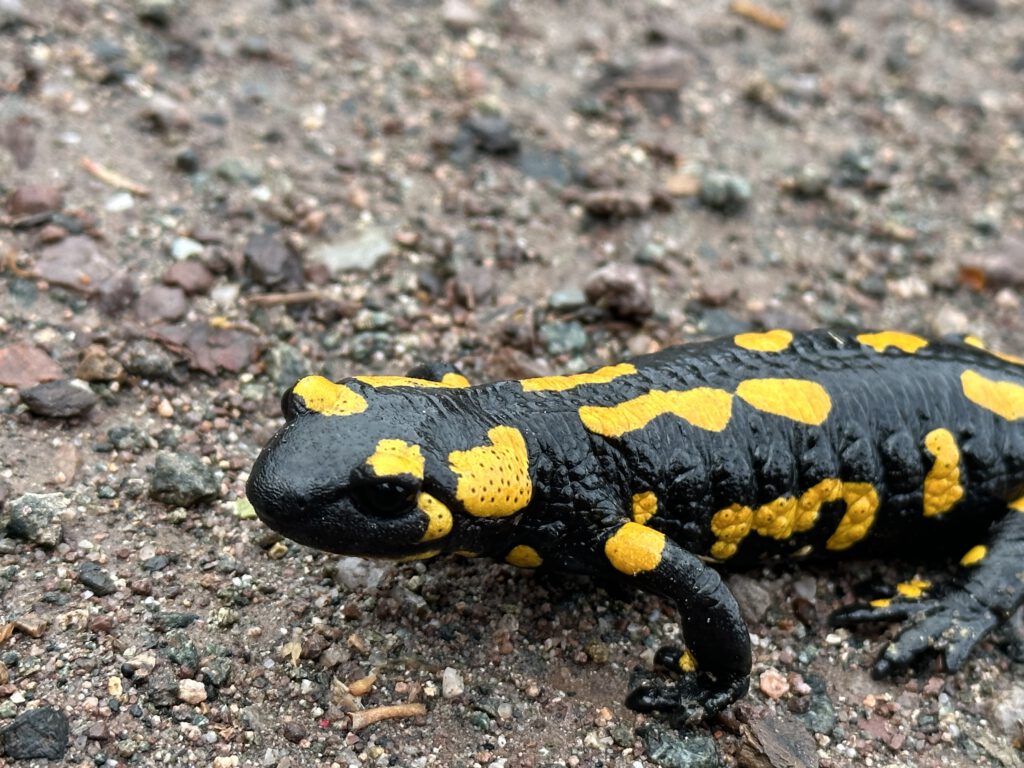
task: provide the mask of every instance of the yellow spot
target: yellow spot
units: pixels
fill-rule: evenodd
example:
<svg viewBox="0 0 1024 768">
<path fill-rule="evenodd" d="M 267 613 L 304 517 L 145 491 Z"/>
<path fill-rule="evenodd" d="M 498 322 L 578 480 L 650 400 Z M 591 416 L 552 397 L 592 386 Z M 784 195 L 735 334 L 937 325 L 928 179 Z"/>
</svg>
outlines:
<svg viewBox="0 0 1024 768">
<path fill-rule="evenodd" d="M 986 546 L 982 545 L 976 545 L 966 552 L 960 561 L 960 565 L 967 567 L 976 565 L 982 561 L 986 556 L 988 551 Z"/>
<path fill-rule="evenodd" d="M 542 559 L 538 552 L 532 547 L 525 545 L 517 545 L 509 551 L 505 558 L 508 563 L 515 566 L 525 568 L 537 568 L 543 563 Z"/>
<path fill-rule="evenodd" d="M 962 388 L 966 397 L 973 402 L 1007 420 L 1013 421 L 1024 417 L 1024 386 L 1010 382 L 991 380 L 972 370 L 965 370 L 961 375 Z"/>
<path fill-rule="evenodd" d="M 896 585 L 896 590 L 899 595 L 907 599 L 915 600 L 921 598 L 925 593 L 927 589 L 931 587 L 931 582 L 926 580 L 918 579 L 914 579 L 909 581 L 900 583 Z"/>
<path fill-rule="evenodd" d="M 589 384 L 605 384 L 621 377 L 635 373 L 636 369 L 634 365 L 626 363 L 603 367 L 591 372 L 570 375 L 538 377 L 523 380 L 519 382 L 524 392 L 547 391 L 563 391 Z"/>
<path fill-rule="evenodd" d="M 456 496 L 469 514 L 479 517 L 504 517 L 514 514 L 528 504 L 532 496 L 532 483 L 529 473 L 529 460 L 526 444 L 521 432 L 516 428 L 508 426 L 497 426 L 488 431 L 489 444 L 464 451 L 453 451 L 449 456 L 449 467 L 458 477 Z"/>
<path fill-rule="evenodd" d="M 937 429 L 930 432 L 925 439 L 925 447 L 931 453 L 935 460 L 924 481 L 923 515 L 927 517 L 938 516 L 950 510 L 965 494 L 960 481 L 960 453 L 954 437 L 950 431 L 945 429 Z"/>
<path fill-rule="evenodd" d="M 973 336 L 965 336 L 963 342 L 968 345 L 988 352 L 999 359 L 1018 365 L 1024 365 L 1024 358 L 1015 355 L 989 350 L 980 338 Z"/>
<path fill-rule="evenodd" d="M 1014 355 L 995 351 L 991 351 L 990 354 L 1004 361 L 1017 365 L 1024 365 L 1024 358 Z"/>
<path fill-rule="evenodd" d="M 582 406 L 579 410 L 579 416 L 585 427 L 592 432 L 608 437 L 620 437 L 629 432 L 641 429 L 659 415 L 672 414 L 701 429 L 716 432 L 722 431 L 730 421 L 732 410 L 732 395 L 724 390 L 701 387 L 684 391 L 665 391 L 655 390 L 614 406 Z"/>
<path fill-rule="evenodd" d="M 334 383 L 321 376 L 307 376 L 300 380 L 293 388 L 293 394 L 301 396 L 307 409 L 329 416 L 345 416 L 357 414 L 366 410 L 368 406 L 366 400 L 362 396 L 345 386 Z"/>
<path fill-rule="evenodd" d="M 374 471 L 376 475 L 382 477 L 402 475 L 411 475 L 422 480 L 424 476 L 424 458 L 418 445 L 410 444 L 398 439 L 383 439 L 378 442 L 374 453 L 367 459 L 367 463 Z"/>
<path fill-rule="evenodd" d="M 627 522 L 605 542 L 605 555 L 615 569 L 629 576 L 652 570 L 660 564 L 666 538 L 663 533 L 633 522 Z"/>
<path fill-rule="evenodd" d="M 469 558 L 473 558 L 480 557 L 480 553 L 471 550 L 459 549 L 454 552 L 454 554 L 463 557 Z"/>
<path fill-rule="evenodd" d="M 464 377 L 457 374 L 449 373 L 444 376 L 441 382 L 404 376 L 384 375 L 368 375 L 354 377 L 359 381 L 370 386 L 377 388 L 400 386 L 423 388 L 461 388 L 469 386 L 469 382 Z"/>
<path fill-rule="evenodd" d="M 882 353 L 891 346 L 910 355 L 929 344 L 927 340 L 913 334 L 891 331 L 861 334 L 856 337 L 859 342 L 872 348 L 877 352 Z"/>
<path fill-rule="evenodd" d="M 426 515 L 428 522 L 427 528 L 420 541 L 422 542 L 432 541 L 446 536 L 451 532 L 453 525 L 452 515 L 447 506 L 433 496 L 422 491 L 417 498 L 417 508 Z"/>
<path fill-rule="evenodd" d="M 470 382 L 464 375 L 453 372 L 448 372 L 443 375 L 440 383 L 445 386 L 453 388 L 467 388 L 471 386 Z"/>
<path fill-rule="evenodd" d="M 1008 506 L 1015 511 L 1020 512 L 1024 512 L 1024 497 L 1021 497 L 1011 502 L 1010 502 Z"/>
<path fill-rule="evenodd" d="M 829 550 L 844 550 L 854 545 L 866 536 L 872 525 L 879 506 L 879 496 L 874 487 L 867 483 L 844 483 L 842 485 L 842 498 L 846 505 L 846 511 L 835 531 L 825 544 Z"/>
<path fill-rule="evenodd" d="M 819 425 L 825 421 L 831 409 L 831 400 L 827 391 L 818 383 L 801 379 L 749 379 L 741 382 L 737 388 L 736 394 L 747 403 L 758 410 L 812 425 Z"/>
<path fill-rule="evenodd" d="M 697 662 L 691 651 L 687 649 L 681 655 L 678 662 L 678 667 L 681 672 L 688 673 L 694 673 L 697 669 Z"/>
<path fill-rule="evenodd" d="M 876 608 L 885 608 L 889 607 L 892 603 L 892 598 L 882 598 L 869 601 L 870 606 Z"/>
<path fill-rule="evenodd" d="M 441 549 L 434 549 L 395 558 L 393 560 L 401 563 L 422 560 L 431 558 L 441 554 Z"/>
<path fill-rule="evenodd" d="M 739 334 L 734 337 L 734 343 L 739 347 L 753 351 L 770 352 L 778 352 L 787 349 L 793 340 L 793 335 L 790 331 L 777 329 L 761 333 L 747 333 Z"/>
<path fill-rule="evenodd" d="M 837 479 L 824 479 L 798 497 L 781 497 L 754 510 L 742 505 L 734 504 L 716 513 L 711 520 L 711 530 L 719 540 L 712 546 L 710 554 L 717 559 L 726 559 L 734 554 L 745 537 L 752 531 L 762 536 L 780 540 L 788 538 L 794 533 L 810 530 L 816 522 L 822 505 L 841 498 L 843 484 Z"/>
<path fill-rule="evenodd" d="M 647 521 L 657 513 L 658 502 L 657 498 L 653 491 L 644 491 L 633 496 L 632 501 L 632 516 L 634 521 L 642 525 L 647 523 Z"/>
</svg>

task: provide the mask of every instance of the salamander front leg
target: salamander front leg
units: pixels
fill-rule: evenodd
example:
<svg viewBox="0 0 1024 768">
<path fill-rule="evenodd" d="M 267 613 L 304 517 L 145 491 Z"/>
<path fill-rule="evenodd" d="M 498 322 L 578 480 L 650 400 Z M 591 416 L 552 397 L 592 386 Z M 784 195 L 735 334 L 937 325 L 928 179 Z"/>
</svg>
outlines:
<svg viewBox="0 0 1024 768">
<path fill-rule="evenodd" d="M 635 586 L 676 601 L 687 649 L 663 648 L 657 653 L 656 662 L 680 674 L 677 680 L 669 682 L 644 680 L 629 693 L 625 704 L 636 711 L 661 711 L 681 714 L 686 719 L 699 719 L 716 714 L 748 691 L 751 665 L 749 635 L 734 599 L 716 571 L 654 529 L 634 522 L 627 522 L 609 535 L 604 544 L 604 554 L 613 569 Z"/>
<path fill-rule="evenodd" d="M 1024 505 L 1019 501 L 1011 505 L 1006 516 L 992 527 L 987 543 L 972 547 L 961 559 L 961 571 L 954 583 L 937 595 L 917 594 L 915 587 L 923 582 L 909 582 L 900 589 L 901 595 L 890 600 L 877 600 L 868 605 L 855 605 L 834 614 L 831 621 L 838 626 L 849 626 L 869 622 L 907 621 L 906 625 L 895 640 L 886 647 L 873 668 L 874 677 L 883 677 L 914 665 L 931 655 L 942 654 L 947 671 L 957 671 L 974 648 L 992 629 L 1012 614 L 1024 600 L 1024 512 Z"/>
</svg>

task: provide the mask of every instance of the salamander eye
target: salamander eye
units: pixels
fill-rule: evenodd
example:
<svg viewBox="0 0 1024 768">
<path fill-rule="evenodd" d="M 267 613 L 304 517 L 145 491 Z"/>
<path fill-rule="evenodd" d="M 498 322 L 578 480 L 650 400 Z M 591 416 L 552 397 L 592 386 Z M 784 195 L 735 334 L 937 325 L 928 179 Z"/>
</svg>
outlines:
<svg viewBox="0 0 1024 768">
<path fill-rule="evenodd" d="M 354 500 L 361 511 L 368 514 L 393 517 L 412 511 L 416 504 L 418 490 L 416 486 L 390 480 L 362 483 L 353 487 L 352 492 Z"/>
</svg>

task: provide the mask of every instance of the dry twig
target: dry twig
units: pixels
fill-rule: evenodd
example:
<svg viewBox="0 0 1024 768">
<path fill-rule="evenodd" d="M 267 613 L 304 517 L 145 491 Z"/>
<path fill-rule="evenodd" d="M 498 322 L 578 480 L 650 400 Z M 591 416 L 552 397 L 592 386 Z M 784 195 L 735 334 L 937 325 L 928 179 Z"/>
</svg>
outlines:
<svg viewBox="0 0 1024 768">
<path fill-rule="evenodd" d="M 378 707 L 349 713 L 351 731 L 357 731 L 370 725 L 385 719 L 403 718 L 421 716 L 426 714 L 425 704 L 420 703 L 409 703 L 396 705 Z"/>
<path fill-rule="evenodd" d="M 150 190 L 146 187 L 107 167 L 93 160 L 87 156 L 82 156 L 81 165 L 86 171 L 104 183 L 115 188 L 125 190 L 139 196 L 145 197 L 150 195 Z"/>
</svg>

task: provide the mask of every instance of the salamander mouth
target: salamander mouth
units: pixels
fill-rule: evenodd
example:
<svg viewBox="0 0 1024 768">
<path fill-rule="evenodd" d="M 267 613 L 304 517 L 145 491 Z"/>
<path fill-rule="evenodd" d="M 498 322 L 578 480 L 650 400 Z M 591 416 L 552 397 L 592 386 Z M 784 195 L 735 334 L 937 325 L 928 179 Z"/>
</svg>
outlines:
<svg viewBox="0 0 1024 768">
<path fill-rule="evenodd" d="M 339 555 L 386 559 L 400 559 L 414 556 L 430 551 L 430 547 L 417 542 L 405 542 L 403 536 L 378 525 L 378 521 L 363 516 L 352 508 L 343 490 L 332 499 L 318 498 L 313 506 L 303 500 L 293 505 L 281 504 L 261 504 L 257 498 L 250 498 L 258 518 L 271 529 L 298 544 Z"/>
</svg>

